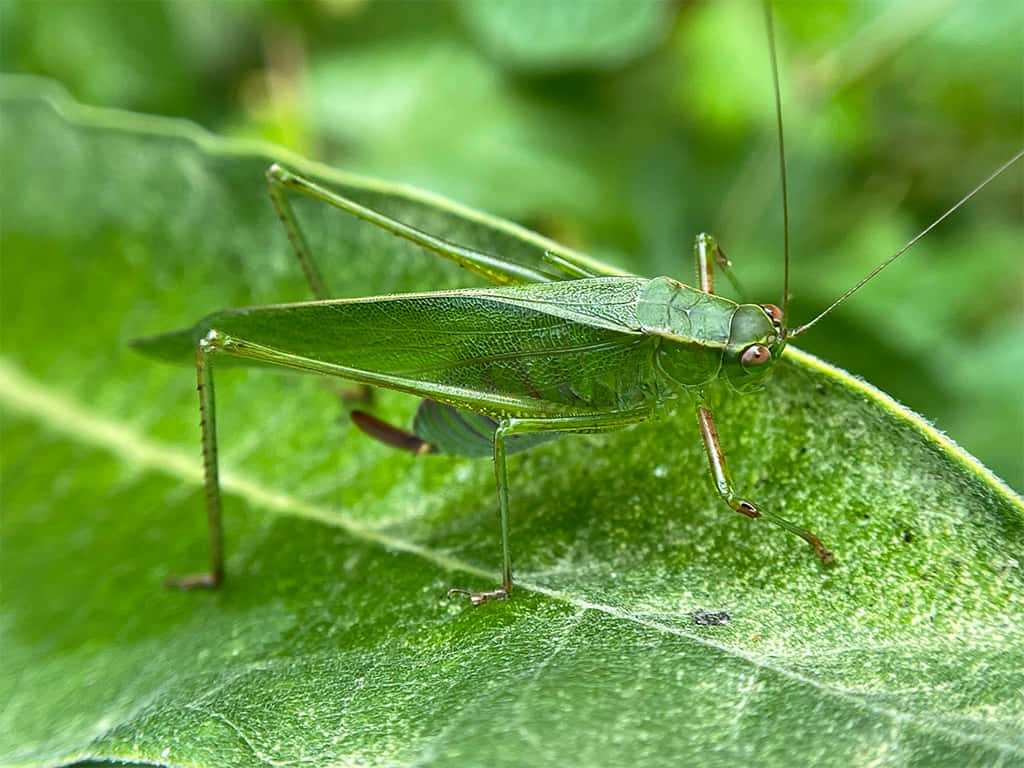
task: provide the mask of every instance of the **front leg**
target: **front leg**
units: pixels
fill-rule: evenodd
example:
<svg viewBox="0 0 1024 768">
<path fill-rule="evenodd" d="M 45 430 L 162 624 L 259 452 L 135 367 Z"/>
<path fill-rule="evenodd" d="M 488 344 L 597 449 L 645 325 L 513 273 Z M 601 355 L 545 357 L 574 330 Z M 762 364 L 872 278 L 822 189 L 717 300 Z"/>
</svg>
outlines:
<svg viewBox="0 0 1024 768">
<path fill-rule="evenodd" d="M 716 489 L 723 500 L 735 511 L 754 519 L 763 518 L 801 537 L 813 548 L 823 564 L 827 565 L 833 562 L 834 557 L 817 536 L 772 513 L 760 510 L 755 504 L 739 497 L 734 488 L 720 443 L 711 412 L 704 404 L 698 403 L 696 411 L 702 437 L 705 445 L 712 474 Z"/>
</svg>

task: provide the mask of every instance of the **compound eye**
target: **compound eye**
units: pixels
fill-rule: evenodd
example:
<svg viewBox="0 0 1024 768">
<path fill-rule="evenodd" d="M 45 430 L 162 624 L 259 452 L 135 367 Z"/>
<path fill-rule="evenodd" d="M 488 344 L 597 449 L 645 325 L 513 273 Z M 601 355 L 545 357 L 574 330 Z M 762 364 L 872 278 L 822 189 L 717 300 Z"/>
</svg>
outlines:
<svg viewBox="0 0 1024 768">
<path fill-rule="evenodd" d="M 783 314 L 780 308 L 773 304 L 760 304 L 761 308 L 769 315 L 775 324 L 781 324 L 783 318 Z"/>
<path fill-rule="evenodd" d="M 745 367 L 751 367 L 761 365 L 767 362 L 771 359 L 771 355 L 770 351 L 766 346 L 759 344 L 753 344 L 745 349 L 741 355 L 740 362 Z"/>
</svg>

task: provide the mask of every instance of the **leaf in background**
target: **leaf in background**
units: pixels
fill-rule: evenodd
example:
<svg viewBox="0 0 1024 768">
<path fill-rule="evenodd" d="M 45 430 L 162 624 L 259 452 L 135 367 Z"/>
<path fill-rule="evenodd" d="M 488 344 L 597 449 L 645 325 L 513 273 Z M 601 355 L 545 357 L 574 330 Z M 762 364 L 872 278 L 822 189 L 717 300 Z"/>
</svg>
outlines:
<svg viewBox="0 0 1024 768">
<path fill-rule="evenodd" d="M 512 4 L 496 0 L 463 0 L 458 6 L 464 21 L 487 52 L 514 68 L 538 71 L 595 67 L 599 68 L 619 66 L 647 52 L 665 37 L 671 16 L 671 5 L 657 0 L 589 0 L 585 4 L 566 0 L 525 0 Z"/>
<path fill-rule="evenodd" d="M 13 79 L 3 85 L 0 160 L 4 169 L 1 404 L 3 408 L 3 653 L 0 659 L 0 762 L 45 766 L 87 759 L 168 765 L 393 764 L 768 765 L 1009 765 L 1024 760 L 1024 612 L 1021 607 L 1024 505 L 985 469 L 879 393 L 797 352 L 779 367 L 768 394 L 720 403 L 718 424 L 738 481 L 758 501 L 819 531 L 839 556 L 837 567 L 824 571 L 798 540 L 725 511 L 712 492 L 690 408 L 683 403 L 660 421 L 606 436 L 565 438 L 513 461 L 513 549 L 519 587 L 514 599 L 473 610 L 438 598 L 449 585 L 491 587 L 499 563 L 490 463 L 439 457 L 416 461 L 355 434 L 323 380 L 240 368 L 217 374 L 230 579 L 220 592 L 182 594 L 160 588 L 164 575 L 201 566 L 206 557 L 193 372 L 142 359 L 124 346 L 134 336 L 182 327 L 216 308 L 303 298 L 305 289 L 265 194 L 263 171 L 274 158 L 418 226 L 513 259 L 536 259 L 546 242 L 515 227 L 420 193 L 342 174 L 262 146 L 214 138 L 186 124 L 77 106 L 40 80 Z M 337 212 L 300 201 L 297 207 L 334 286 L 348 296 L 472 283 L 468 274 Z M 384 392 L 376 405 L 384 418 L 406 421 L 416 402 Z M 727 612 L 724 626 L 700 624 L 701 610 Z"/>
<path fill-rule="evenodd" d="M 57 78 L 83 101 L 176 115 L 189 114 L 211 119 L 229 99 L 223 89 L 225 78 L 238 72 L 256 53 L 254 22 L 259 6 L 248 4 L 224 4 L 216 7 L 195 3 L 184 4 L 158 0 L 128 5 L 118 0 L 92 0 L 88 3 L 60 0 L 47 3 L 14 0 L 5 4 L 0 18 L 1 60 L 4 71 L 32 72 Z"/>
<path fill-rule="evenodd" d="M 597 121 L 555 110 L 509 91 L 500 70 L 465 43 L 441 36 L 386 46 L 363 46 L 311 64 L 309 87 L 313 111 L 325 137 L 348 150 L 344 154 L 358 170 L 384 177 L 397 177 L 520 217 L 545 212 L 555 220 L 578 217 L 594 210 L 614 210 L 621 206 L 620 196 L 597 178 L 608 166 L 597 144 L 604 135 Z M 523 187 L 494 183 L 498 179 L 529 179 Z"/>
</svg>

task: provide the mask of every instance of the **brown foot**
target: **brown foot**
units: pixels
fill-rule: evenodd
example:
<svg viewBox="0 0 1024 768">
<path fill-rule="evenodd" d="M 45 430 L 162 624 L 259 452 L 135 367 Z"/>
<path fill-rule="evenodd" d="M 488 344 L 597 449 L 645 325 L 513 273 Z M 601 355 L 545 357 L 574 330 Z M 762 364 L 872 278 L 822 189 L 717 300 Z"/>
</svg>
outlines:
<svg viewBox="0 0 1024 768">
<path fill-rule="evenodd" d="M 165 586 L 178 589 L 183 591 L 195 589 L 211 589 L 216 588 L 221 584 L 221 579 L 216 575 L 210 572 L 191 574 L 178 577 L 170 577 L 165 580 Z"/>
<path fill-rule="evenodd" d="M 450 588 L 446 594 L 449 598 L 454 594 L 462 594 L 468 596 L 472 605 L 476 606 L 490 601 L 506 599 L 509 593 L 506 589 L 501 588 L 491 591 L 480 592 L 457 588 Z"/>
<path fill-rule="evenodd" d="M 815 551 L 823 565 L 829 566 L 833 564 L 835 559 L 833 553 L 825 547 L 822 541 L 810 533 L 806 539 Z"/>
<path fill-rule="evenodd" d="M 796 526 L 784 519 L 769 513 L 764 513 L 753 503 L 743 500 L 729 502 L 734 510 L 751 518 L 766 517 L 777 524 L 803 538 L 814 550 L 823 565 L 829 566 L 833 564 L 835 559 L 834 555 L 817 536 Z"/>
</svg>

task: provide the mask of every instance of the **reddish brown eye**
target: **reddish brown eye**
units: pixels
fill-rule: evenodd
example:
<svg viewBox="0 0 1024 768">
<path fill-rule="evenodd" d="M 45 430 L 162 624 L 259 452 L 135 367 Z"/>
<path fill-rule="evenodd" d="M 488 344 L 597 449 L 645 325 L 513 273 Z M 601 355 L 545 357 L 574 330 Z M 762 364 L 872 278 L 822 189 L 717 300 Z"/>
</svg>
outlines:
<svg viewBox="0 0 1024 768">
<path fill-rule="evenodd" d="M 773 304 L 762 304 L 761 307 L 771 318 L 774 324 L 780 324 L 783 319 L 783 314 L 780 308 Z"/>
<path fill-rule="evenodd" d="M 762 344 L 753 344 L 745 349 L 741 355 L 741 364 L 746 367 L 761 365 L 769 361 L 771 357 L 770 350 Z"/>
</svg>

